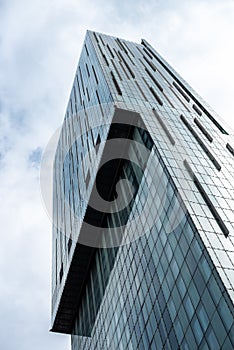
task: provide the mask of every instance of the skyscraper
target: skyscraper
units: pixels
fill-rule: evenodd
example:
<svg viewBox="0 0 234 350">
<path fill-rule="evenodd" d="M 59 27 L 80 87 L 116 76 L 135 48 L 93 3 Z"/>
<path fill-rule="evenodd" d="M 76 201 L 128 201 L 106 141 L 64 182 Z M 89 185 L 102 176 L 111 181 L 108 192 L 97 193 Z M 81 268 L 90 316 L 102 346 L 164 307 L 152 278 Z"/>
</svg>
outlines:
<svg viewBox="0 0 234 350">
<path fill-rule="evenodd" d="M 87 31 L 59 140 L 54 163 L 53 220 L 52 331 L 71 334 L 72 350 L 81 349 L 229 349 L 234 348 L 234 186 L 234 148 L 233 133 L 201 98 L 145 40 L 138 44 L 98 33 Z"/>
</svg>

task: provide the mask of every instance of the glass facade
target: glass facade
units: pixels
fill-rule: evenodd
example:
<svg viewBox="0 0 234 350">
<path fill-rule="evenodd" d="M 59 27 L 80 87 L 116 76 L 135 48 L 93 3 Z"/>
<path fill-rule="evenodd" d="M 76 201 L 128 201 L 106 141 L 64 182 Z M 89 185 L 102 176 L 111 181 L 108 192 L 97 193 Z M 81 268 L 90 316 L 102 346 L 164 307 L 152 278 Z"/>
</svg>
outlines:
<svg viewBox="0 0 234 350">
<path fill-rule="evenodd" d="M 72 349 L 230 349 L 234 348 L 234 182 L 233 133 L 201 98 L 145 40 L 138 44 L 101 34 L 88 31 L 85 40 L 59 140 L 54 165 L 54 185 L 53 208 L 54 212 L 53 243 L 52 314 L 52 331 L 71 334 Z"/>
</svg>

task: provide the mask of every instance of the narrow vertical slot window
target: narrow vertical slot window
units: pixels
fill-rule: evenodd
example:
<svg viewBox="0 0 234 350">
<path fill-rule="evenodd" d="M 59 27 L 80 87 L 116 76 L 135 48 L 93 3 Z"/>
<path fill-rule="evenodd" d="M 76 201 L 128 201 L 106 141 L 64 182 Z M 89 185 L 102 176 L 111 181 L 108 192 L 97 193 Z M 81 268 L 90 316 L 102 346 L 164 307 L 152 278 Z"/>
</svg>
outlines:
<svg viewBox="0 0 234 350">
<path fill-rule="evenodd" d="M 190 102 L 190 99 L 182 89 L 174 82 L 173 81 L 173 85 L 185 99 L 187 102 Z"/>
<path fill-rule="evenodd" d="M 205 136 L 209 141 L 210 142 L 214 141 L 213 140 L 212 136 L 210 135 L 201 123 L 196 117 L 194 120 L 194 122 Z"/>
<path fill-rule="evenodd" d="M 92 64 L 92 68 L 97 85 L 98 83 L 98 79 L 94 68 Z"/>
<path fill-rule="evenodd" d="M 145 60 L 152 69 L 154 71 L 156 71 L 157 70 L 155 65 L 150 61 L 149 61 L 147 57 L 143 55 L 144 60 Z"/>
<path fill-rule="evenodd" d="M 106 46 L 112 58 L 114 58 L 114 55 L 108 44 Z"/>
<path fill-rule="evenodd" d="M 110 73 L 114 84 L 118 94 L 121 95 L 122 95 L 122 92 L 116 79 L 112 71 Z"/>
<path fill-rule="evenodd" d="M 119 50 L 118 52 L 122 60 L 129 72 L 133 79 L 134 77 L 135 79 L 135 75 L 127 62 Z"/>
<path fill-rule="evenodd" d="M 83 79 L 81 71 L 81 69 L 79 66 L 79 71 L 81 80 L 81 84 L 83 93 L 84 96 L 85 94 L 85 92 Z"/>
<path fill-rule="evenodd" d="M 88 76 L 89 78 L 90 76 L 90 74 L 87 63 L 86 64 L 86 68 Z"/>
<path fill-rule="evenodd" d="M 154 97 L 155 97 L 156 100 L 159 104 L 160 105 L 162 106 L 163 104 L 162 100 L 161 100 L 153 88 L 150 86 L 149 89 Z"/>
<path fill-rule="evenodd" d="M 102 115 L 103 117 L 104 115 L 103 110 L 99 95 L 97 90 L 96 89 L 96 94 L 99 105 Z"/>
<path fill-rule="evenodd" d="M 83 46 L 85 46 L 85 50 L 88 57 L 89 55 L 89 54 L 86 44 Z"/>
<path fill-rule="evenodd" d="M 122 78 L 117 68 L 113 59 L 111 60 L 114 68 L 120 80 L 122 80 Z"/>
<path fill-rule="evenodd" d="M 230 153 L 234 156 L 234 148 L 228 143 L 227 142 L 226 147 Z"/>
<path fill-rule="evenodd" d="M 192 107 L 193 107 L 193 108 L 200 117 L 202 115 L 202 113 L 194 103 Z"/>
<path fill-rule="evenodd" d="M 99 35 L 100 41 L 101 41 L 103 46 L 105 46 L 105 44 L 101 35 Z"/>
<path fill-rule="evenodd" d="M 148 101 L 148 100 L 140 86 L 136 80 L 135 81 L 135 82 L 139 90 L 146 101 Z"/>
</svg>

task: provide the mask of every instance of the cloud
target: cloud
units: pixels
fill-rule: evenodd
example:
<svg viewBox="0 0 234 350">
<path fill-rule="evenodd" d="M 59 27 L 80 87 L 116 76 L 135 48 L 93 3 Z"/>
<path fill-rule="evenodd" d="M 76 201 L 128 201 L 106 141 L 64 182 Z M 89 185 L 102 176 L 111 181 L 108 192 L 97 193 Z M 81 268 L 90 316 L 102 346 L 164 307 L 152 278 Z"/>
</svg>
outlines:
<svg viewBox="0 0 234 350">
<path fill-rule="evenodd" d="M 123 2 L 120 6 L 118 1 L 51 0 L 17 1 L 18 0 L 1 1 L 0 68 L 0 144 L 1 148 L 0 169 L 1 226 L 2 230 L 0 253 L 0 299 L 2 316 L 0 322 L 2 348 L 10 350 L 17 349 L 29 350 L 69 349 L 69 337 L 49 334 L 50 322 L 51 224 L 45 213 L 41 202 L 38 164 L 41 153 L 50 137 L 63 118 L 86 29 L 91 29 L 139 42 L 142 37 L 149 41 L 176 68 L 188 82 L 218 110 L 227 121 L 232 122 L 232 103 L 234 88 L 232 80 L 234 55 L 232 43 L 234 6 L 232 1 L 189 1 L 177 3 L 173 1 L 133 1 Z"/>
</svg>

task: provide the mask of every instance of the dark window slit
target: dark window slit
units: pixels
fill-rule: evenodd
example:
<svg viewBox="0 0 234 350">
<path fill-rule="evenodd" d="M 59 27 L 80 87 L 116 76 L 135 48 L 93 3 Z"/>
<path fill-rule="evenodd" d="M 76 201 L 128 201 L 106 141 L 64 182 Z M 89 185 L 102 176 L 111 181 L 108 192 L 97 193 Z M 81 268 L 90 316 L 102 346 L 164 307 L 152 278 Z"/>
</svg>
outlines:
<svg viewBox="0 0 234 350">
<path fill-rule="evenodd" d="M 103 46 L 105 46 L 105 44 L 103 40 L 101 35 L 99 35 L 100 40 Z"/>
<path fill-rule="evenodd" d="M 234 148 L 228 143 L 227 142 L 226 147 L 230 153 L 234 156 Z"/>
<path fill-rule="evenodd" d="M 182 100 L 173 88 L 170 86 L 170 88 L 172 92 L 180 102 L 187 111 L 190 112 L 190 110 Z"/>
<path fill-rule="evenodd" d="M 82 101 L 80 87 L 78 77 L 76 74 L 77 87 L 80 101 L 81 106 L 82 105 Z"/>
<path fill-rule="evenodd" d="M 99 105 L 102 115 L 103 117 L 104 115 L 104 114 L 102 106 L 99 95 L 96 89 L 96 94 L 98 101 Z"/>
<path fill-rule="evenodd" d="M 89 78 L 90 76 L 90 74 L 87 63 L 86 64 L 86 68 L 88 76 Z"/>
<path fill-rule="evenodd" d="M 144 52 L 151 58 L 149 59 L 153 59 L 153 57 L 144 46 L 143 48 Z"/>
<path fill-rule="evenodd" d="M 99 43 L 98 37 L 97 36 L 95 32 L 93 32 L 95 38 L 97 43 Z"/>
<path fill-rule="evenodd" d="M 90 172 L 88 169 L 87 175 L 85 181 L 86 187 L 87 189 L 90 181 Z"/>
<path fill-rule="evenodd" d="M 141 49 L 137 46 L 136 45 L 136 49 L 140 52 L 141 56 L 143 53 Z"/>
<path fill-rule="evenodd" d="M 63 264 L 62 262 L 59 275 L 60 283 L 61 283 L 63 276 Z"/>
<path fill-rule="evenodd" d="M 218 122 L 209 112 L 209 111 L 202 106 L 202 105 L 197 99 L 184 85 L 176 76 L 166 65 L 151 49 L 152 48 L 149 48 L 145 41 L 146 40 L 142 40 L 142 45 L 144 45 L 149 51 L 153 56 L 163 67 L 174 79 L 186 92 L 190 97 L 199 107 L 207 116 L 213 123 L 223 134 L 227 134 L 228 136 L 228 133 Z"/>
<path fill-rule="evenodd" d="M 142 60 L 139 58 L 140 63 L 142 64 L 145 69 L 146 69 L 146 67 Z"/>
<path fill-rule="evenodd" d="M 120 51 L 118 51 L 119 55 L 121 58 L 123 62 L 128 70 L 132 77 L 133 78 L 135 78 L 135 75 L 128 64 L 123 56 Z"/>
<path fill-rule="evenodd" d="M 115 40 L 118 45 L 122 51 L 123 50 L 127 55 L 128 53 L 126 49 L 123 45 L 119 38 L 115 38 L 117 39 Z"/>
<path fill-rule="evenodd" d="M 79 71 L 81 80 L 81 84 L 83 93 L 84 96 L 85 94 L 83 79 L 80 67 L 79 66 Z"/>
<path fill-rule="evenodd" d="M 159 104 L 160 105 L 162 106 L 163 104 L 162 100 L 161 100 L 153 88 L 150 86 L 149 89 L 155 98 L 156 100 Z"/>
<path fill-rule="evenodd" d="M 87 96 L 88 101 L 90 101 L 90 97 L 87 86 L 86 88 Z"/>
<path fill-rule="evenodd" d="M 196 111 L 199 116 L 202 116 L 202 112 L 199 110 L 195 104 L 192 105 L 194 106 L 192 106 L 195 111 Z"/>
<path fill-rule="evenodd" d="M 102 55 L 104 59 L 107 66 L 109 66 L 109 63 L 104 53 L 103 55 Z"/>
<path fill-rule="evenodd" d="M 184 163 L 185 167 L 193 180 L 198 190 L 203 198 L 203 199 L 209 208 L 216 221 L 223 233 L 224 233 L 225 237 L 228 237 L 229 233 L 229 231 L 212 202 L 202 185 L 195 174 L 191 168 L 191 167 L 187 161 L 188 160 L 184 160 Z"/>
<path fill-rule="evenodd" d="M 85 43 L 85 48 L 87 56 L 89 56 L 89 53 L 86 45 Z"/>
<path fill-rule="evenodd" d="M 114 55 L 108 44 L 106 46 L 112 58 L 114 58 Z"/>
<path fill-rule="evenodd" d="M 98 83 L 98 79 L 94 68 L 92 64 L 92 68 L 97 85 Z"/>
<path fill-rule="evenodd" d="M 121 95 L 122 95 L 122 92 L 116 79 L 113 72 L 111 71 L 110 73 L 114 84 L 118 94 Z"/>
<path fill-rule="evenodd" d="M 111 60 L 114 68 L 120 80 L 122 80 L 121 76 L 119 72 L 113 59 Z"/>
<path fill-rule="evenodd" d="M 69 255 L 71 248 L 72 244 L 72 240 L 70 237 L 67 244 L 68 248 L 68 253 Z"/>
<path fill-rule="evenodd" d="M 155 71 L 157 70 L 155 65 L 150 61 L 149 61 L 147 57 L 143 55 L 144 60 L 147 62 L 154 72 Z"/>
<path fill-rule="evenodd" d="M 129 46 L 129 44 L 128 46 L 126 42 L 121 43 L 124 45 L 134 58 L 135 56 Z"/>
<path fill-rule="evenodd" d="M 130 78 L 122 63 L 122 61 L 119 61 L 119 63 L 127 78 L 127 79 L 131 79 Z"/>
<path fill-rule="evenodd" d="M 163 88 L 162 87 L 157 81 L 153 75 L 154 74 L 150 74 L 152 73 L 146 68 L 145 69 L 146 73 L 147 73 L 158 88 L 161 92 L 163 92 Z"/>
<path fill-rule="evenodd" d="M 180 87 L 174 82 L 173 81 L 173 86 L 175 86 L 175 87 L 186 100 L 188 102 L 190 102 L 190 99 Z"/>
<path fill-rule="evenodd" d="M 201 131 L 209 141 L 210 142 L 214 141 L 213 140 L 212 136 L 210 135 L 201 123 L 196 117 L 194 120 L 195 123 Z"/>
<path fill-rule="evenodd" d="M 136 80 L 135 81 L 135 82 L 139 90 L 146 101 L 148 101 L 148 100 L 140 86 Z"/>
<path fill-rule="evenodd" d="M 98 153 L 99 148 L 101 141 L 101 140 L 99 133 L 96 141 L 96 146 L 95 144 L 96 148 L 95 146 L 96 153 Z"/>
<path fill-rule="evenodd" d="M 158 121 L 168 138 L 172 145 L 175 145 L 175 141 L 171 134 L 169 130 L 162 119 L 159 115 L 154 108 L 152 109 L 154 114 Z"/>
<path fill-rule="evenodd" d="M 188 129 L 194 137 L 198 142 L 201 147 L 205 152 L 216 168 L 219 172 L 221 170 L 221 166 L 220 165 L 213 155 L 209 150 L 207 146 L 206 146 L 202 140 L 196 132 L 191 126 L 190 124 L 182 114 L 180 117 L 184 124 Z"/>
<path fill-rule="evenodd" d="M 75 85 L 74 83 L 73 91 L 75 103 L 77 103 L 77 98 Z"/>
</svg>

